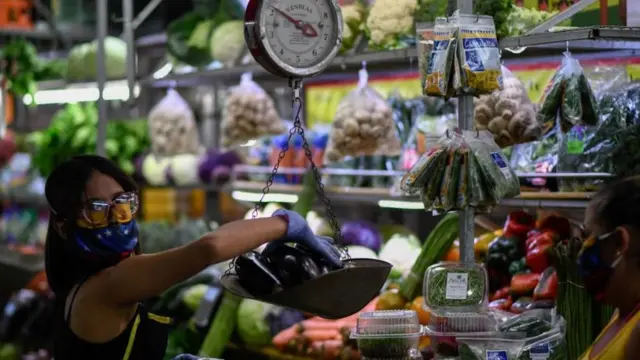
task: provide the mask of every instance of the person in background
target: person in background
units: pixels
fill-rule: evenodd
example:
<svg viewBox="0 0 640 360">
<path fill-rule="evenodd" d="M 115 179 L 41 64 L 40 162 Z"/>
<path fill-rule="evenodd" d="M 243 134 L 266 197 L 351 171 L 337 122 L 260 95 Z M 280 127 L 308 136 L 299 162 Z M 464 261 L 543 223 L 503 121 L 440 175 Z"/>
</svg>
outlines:
<svg viewBox="0 0 640 360">
<path fill-rule="evenodd" d="M 594 296 L 595 300 L 615 306 L 616 311 L 610 322 L 580 360 L 636 360 L 640 355 L 640 201 L 640 177 L 631 177 L 608 185 L 595 194 L 587 208 L 585 218 L 585 229 L 587 236 L 579 257 L 579 267 L 586 289 Z"/>
<path fill-rule="evenodd" d="M 147 312 L 140 302 L 160 294 L 170 287 L 196 274 L 209 266 L 235 257 L 269 242 L 297 242 L 318 253 L 335 266 L 341 266 L 339 252 L 326 240 L 315 237 L 301 216 L 289 210 L 278 210 L 273 217 L 231 222 L 187 245 L 154 254 L 142 254 L 135 217 L 139 207 L 137 188 L 134 181 L 109 160 L 98 156 L 84 155 L 75 157 L 59 165 L 47 180 L 45 192 L 51 213 L 46 242 L 45 256 L 47 278 L 56 298 L 57 313 L 55 321 L 54 358 L 58 360 L 77 359 L 106 360 L 159 360 L 164 358 L 170 320 Z"/>
</svg>

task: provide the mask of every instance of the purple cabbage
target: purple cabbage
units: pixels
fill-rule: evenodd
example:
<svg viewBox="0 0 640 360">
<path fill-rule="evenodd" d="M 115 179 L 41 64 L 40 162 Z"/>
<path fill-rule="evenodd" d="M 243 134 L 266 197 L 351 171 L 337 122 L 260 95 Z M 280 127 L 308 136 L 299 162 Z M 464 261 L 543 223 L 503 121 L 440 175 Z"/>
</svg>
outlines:
<svg viewBox="0 0 640 360">
<path fill-rule="evenodd" d="M 204 183 L 218 182 L 215 174 L 221 174 L 228 179 L 229 169 L 238 164 L 242 163 L 242 159 L 234 151 L 220 152 L 215 149 L 209 149 L 200 163 L 198 171 L 200 179 Z"/>
<path fill-rule="evenodd" d="M 343 236 L 344 245 L 352 245 L 363 246 L 372 250 L 377 253 L 380 249 L 383 242 L 383 237 L 374 224 L 366 221 L 355 221 L 351 222 L 344 222 L 341 228 L 341 232 Z"/>
</svg>

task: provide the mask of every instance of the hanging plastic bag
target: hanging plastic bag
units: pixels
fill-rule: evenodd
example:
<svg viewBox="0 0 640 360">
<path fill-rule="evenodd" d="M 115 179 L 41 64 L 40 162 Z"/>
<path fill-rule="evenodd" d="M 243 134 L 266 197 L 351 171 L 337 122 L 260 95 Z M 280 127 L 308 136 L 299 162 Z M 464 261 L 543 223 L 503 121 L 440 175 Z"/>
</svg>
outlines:
<svg viewBox="0 0 640 360">
<path fill-rule="evenodd" d="M 453 16 L 459 21 L 458 30 L 458 45 L 457 54 L 460 58 L 458 63 L 461 68 L 461 83 L 463 92 L 479 95 L 484 94 L 489 94 L 496 90 L 502 90 L 503 82 L 501 74 L 500 52 L 496 35 L 495 25 L 492 17 L 466 14 L 458 14 Z"/>
<path fill-rule="evenodd" d="M 381 155 L 392 156 L 400 154 L 401 146 L 392 114 L 391 108 L 381 95 L 368 85 L 368 73 L 364 68 L 359 71 L 359 80 L 357 88 L 350 92 L 340 103 L 335 115 L 324 160 L 325 164 L 342 160 L 346 157 L 365 155 Z"/>
<path fill-rule="evenodd" d="M 241 77 L 240 83 L 236 86 L 231 88 L 225 102 L 223 113 L 222 128 L 222 145 L 226 147 L 245 144 L 251 140 L 255 140 L 264 136 L 283 134 L 287 130 L 284 122 L 277 113 L 273 100 L 269 96 L 257 83 L 253 81 L 251 73 L 244 73 Z"/>
<path fill-rule="evenodd" d="M 593 125 L 597 125 L 598 121 L 598 113 L 596 99 L 589 83 L 579 62 L 569 52 L 565 52 L 563 61 L 567 64 L 563 69 L 565 80 L 565 85 L 563 93 L 562 104 L 560 111 L 561 127 L 566 132 L 572 127 L 578 124 Z"/>
<path fill-rule="evenodd" d="M 158 156 L 170 156 L 189 153 L 194 154 L 199 153 L 201 149 L 199 134 L 194 115 L 187 102 L 173 89 L 169 89 L 166 96 L 152 108 L 148 116 L 152 152 Z"/>
<path fill-rule="evenodd" d="M 447 22 L 447 18 L 439 17 L 436 21 L 434 28 L 435 38 L 427 66 L 425 83 L 424 88 L 424 94 L 431 96 L 447 96 L 448 92 L 448 88 L 452 74 L 452 68 L 454 64 L 454 58 L 456 46 L 455 36 L 457 29 Z"/>
<path fill-rule="evenodd" d="M 487 131 L 469 131 L 465 133 L 465 140 L 471 149 L 477 161 L 478 167 L 482 176 L 482 183 L 485 188 L 485 192 L 491 200 L 487 205 L 491 205 L 505 198 L 509 198 L 514 197 L 520 194 L 520 188 L 518 178 L 514 172 L 509 166 L 506 158 L 498 146 L 495 142 L 491 133 Z"/>
<path fill-rule="evenodd" d="M 418 192 L 423 189 L 429 177 L 442 159 L 446 157 L 446 150 L 438 137 L 432 135 L 427 146 L 427 149 L 411 167 L 401 179 L 400 188 L 406 195 L 414 195 Z"/>
<path fill-rule="evenodd" d="M 502 65 L 503 89 L 487 95 L 482 95 L 478 98 L 474 98 L 475 114 L 475 123 L 478 130 L 488 130 L 492 133 L 497 144 L 501 147 L 506 147 L 515 144 L 532 142 L 539 139 L 542 134 L 542 127 L 537 120 L 535 108 L 528 96 L 525 88 L 521 81 L 506 68 Z"/>
</svg>

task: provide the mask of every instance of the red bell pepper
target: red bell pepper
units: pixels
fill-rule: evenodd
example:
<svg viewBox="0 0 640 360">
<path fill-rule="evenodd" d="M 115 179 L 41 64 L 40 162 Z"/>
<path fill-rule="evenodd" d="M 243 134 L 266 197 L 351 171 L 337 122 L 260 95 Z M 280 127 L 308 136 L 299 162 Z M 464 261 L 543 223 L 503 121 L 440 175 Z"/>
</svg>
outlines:
<svg viewBox="0 0 640 360">
<path fill-rule="evenodd" d="M 518 237 L 524 239 L 527 233 L 533 229 L 535 225 L 535 220 L 533 216 L 523 211 L 516 211 L 509 214 L 503 230 L 503 236 L 508 237 Z"/>
<path fill-rule="evenodd" d="M 506 287 L 504 287 L 496 291 L 490 299 L 492 301 L 501 299 L 505 299 L 509 296 L 510 290 L 508 286 Z"/>
<path fill-rule="evenodd" d="M 543 245 L 549 244 L 553 245 L 558 237 L 556 233 L 547 231 L 546 232 L 542 232 L 528 237 L 526 241 L 526 245 L 527 251 L 531 251 L 534 248 Z"/>
<path fill-rule="evenodd" d="M 557 295 L 558 281 L 557 273 L 553 268 L 549 268 L 543 275 L 539 283 L 534 291 L 534 300 L 551 300 L 555 299 Z"/>
<path fill-rule="evenodd" d="M 511 280 L 510 292 L 514 295 L 527 295 L 532 294 L 539 282 L 541 274 L 539 273 L 524 273 L 522 274 L 518 274 L 513 276 Z"/>
<path fill-rule="evenodd" d="M 567 238 L 571 237 L 571 224 L 567 218 L 557 215 L 550 215 L 539 219 L 536 225 L 536 228 L 541 231 L 551 231 L 557 234 L 562 238 Z"/>
<path fill-rule="evenodd" d="M 526 257 L 526 263 L 533 273 L 541 273 L 547 269 L 550 265 L 548 251 L 553 247 L 553 243 L 547 243 L 545 244 L 541 244 L 533 248 L 527 252 Z"/>
</svg>

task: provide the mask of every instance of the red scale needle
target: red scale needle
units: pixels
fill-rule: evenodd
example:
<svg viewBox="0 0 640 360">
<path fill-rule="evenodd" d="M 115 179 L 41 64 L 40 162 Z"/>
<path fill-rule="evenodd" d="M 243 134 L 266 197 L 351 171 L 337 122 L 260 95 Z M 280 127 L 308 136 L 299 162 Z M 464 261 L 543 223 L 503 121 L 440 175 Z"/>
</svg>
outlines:
<svg viewBox="0 0 640 360">
<path fill-rule="evenodd" d="M 281 9 L 273 5 L 271 6 L 286 19 L 290 22 L 294 24 L 297 29 L 301 30 L 304 36 L 310 37 L 314 37 L 318 36 L 318 34 L 314 27 L 310 24 L 304 22 L 300 20 L 297 20 Z"/>
</svg>

